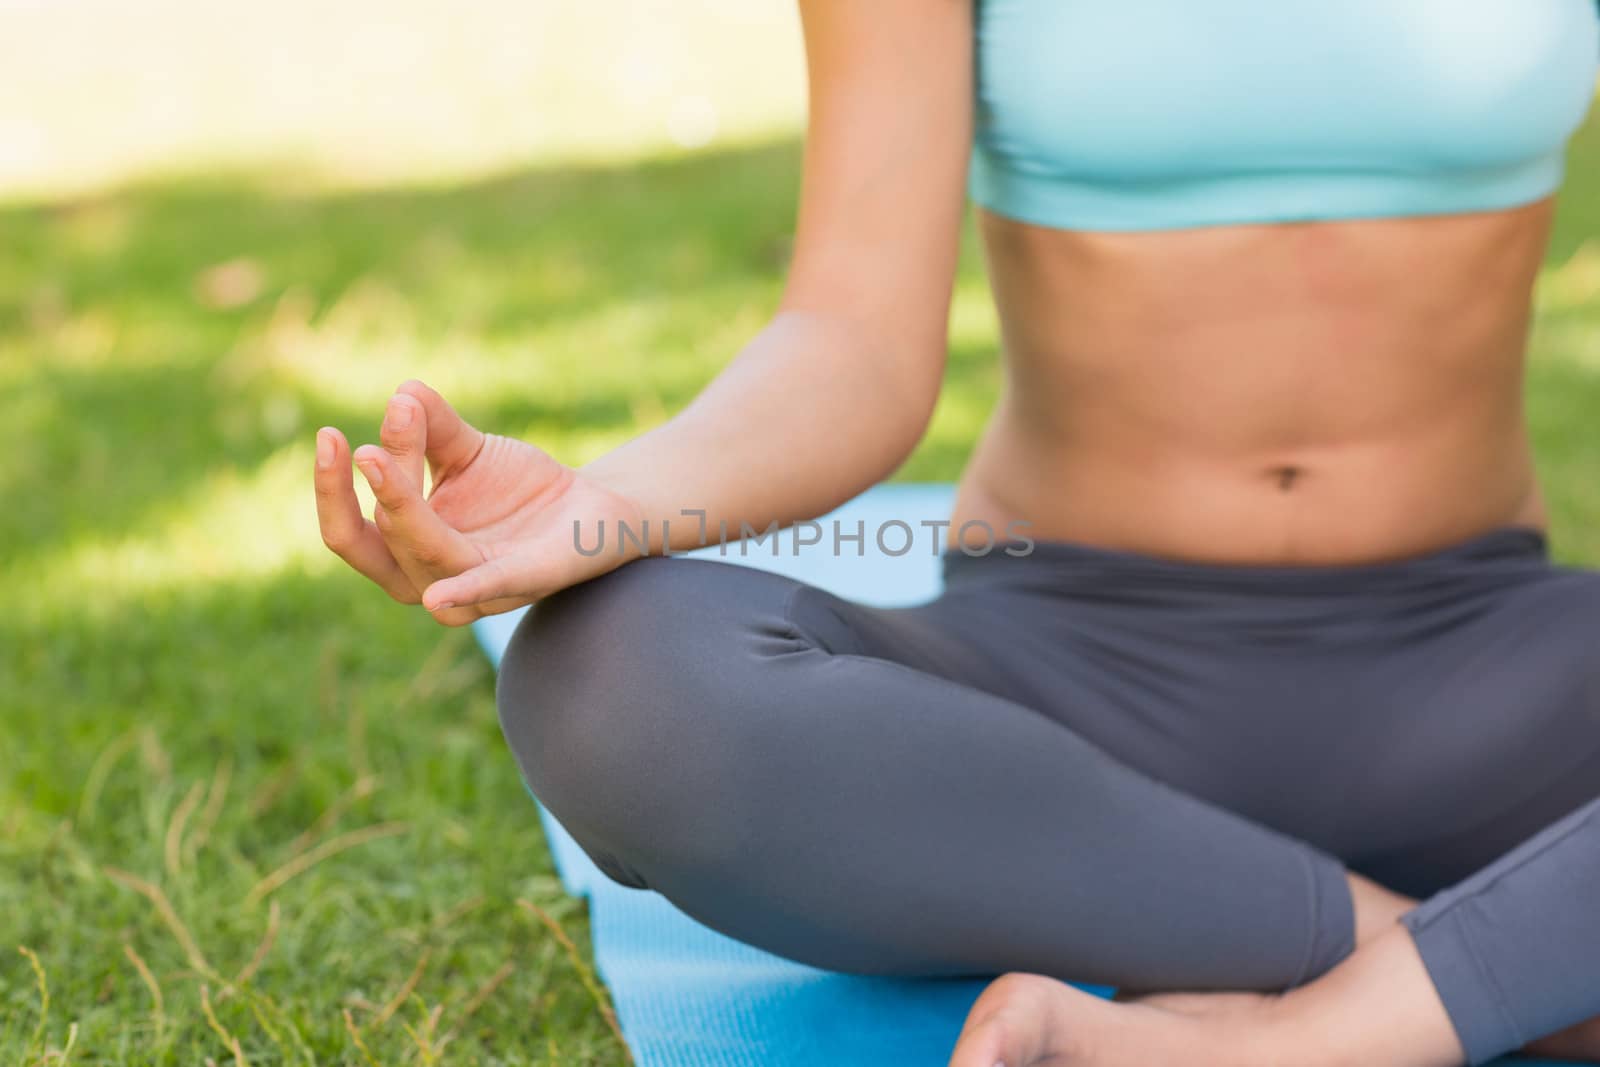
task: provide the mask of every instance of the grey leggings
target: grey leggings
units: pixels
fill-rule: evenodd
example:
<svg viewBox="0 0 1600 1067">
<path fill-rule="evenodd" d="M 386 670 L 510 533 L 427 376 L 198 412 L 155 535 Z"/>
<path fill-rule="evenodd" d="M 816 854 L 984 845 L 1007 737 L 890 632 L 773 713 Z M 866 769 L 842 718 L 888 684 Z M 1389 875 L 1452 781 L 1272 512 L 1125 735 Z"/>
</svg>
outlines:
<svg viewBox="0 0 1600 1067">
<path fill-rule="evenodd" d="M 1042 543 L 1028 556 L 946 554 L 944 594 L 930 604 L 898 609 L 869 608 L 783 577 L 709 560 L 647 559 L 542 601 L 520 626 L 503 661 L 498 700 L 504 731 L 533 790 L 612 879 L 657 890 L 699 921 L 750 944 L 820 967 L 873 974 L 960 975 L 1022 970 L 1122 988 L 1283 990 L 1317 977 L 1353 951 L 1353 913 L 1346 868 L 1427 900 L 1405 920 L 1475 1064 L 1600 1012 L 1600 574 L 1554 566 L 1538 531 L 1508 527 L 1426 557 L 1368 566 L 1303 567 L 1190 564 L 1066 543 Z"/>
</svg>

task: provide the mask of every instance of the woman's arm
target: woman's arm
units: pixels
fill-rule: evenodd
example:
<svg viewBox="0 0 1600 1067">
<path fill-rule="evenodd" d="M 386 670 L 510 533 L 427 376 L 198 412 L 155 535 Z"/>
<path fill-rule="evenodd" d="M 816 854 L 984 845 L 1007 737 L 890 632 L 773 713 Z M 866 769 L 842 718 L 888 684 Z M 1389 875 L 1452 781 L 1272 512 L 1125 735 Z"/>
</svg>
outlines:
<svg viewBox="0 0 1600 1067">
<path fill-rule="evenodd" d="M 795 257 L 780 309 L 768 327 L 680 415 L 576 472 L 529 444 L 478 431 L 421 382 L 407 382 L 389 404 L 378 445 L 355 449 L 331 426 L 318 433 L 316 488 L 322 536 L 331 549 L 402 602 L 421 602 L 440 621 L 452 625 L 518 606 L 618 567 L 642 549 L 617 537 L 617 525 L 648 526 L 651 548 L 660 552 L 663 521 L 671 522 L 671 549 L 695 548 L 705 530 L 767 529 L 820 515 L 888 474 L 906 458 L 926 427 L 942 378 L 949 301 L 957 252 L 971 124 L 971 0 L 802 0 L 812 92 Z M 350 471 L 353 458 L 378 500 L 372 522 L 361 515 Z M 433 493 L 422 498 L 424 454 L 433 474 Z M 610 550 L 585 552 L 609 526 Z"/>
<path fill-rule="evenodd" d="M 787 524 L 826 512 L 894 471 L 925 432 L 942 379 L 950 296 L 957 253 L 971 128 L 971 0 L 803 0 L 810 112 L 794 258 L 782 303 L 773 320 L 690 405 L 673 419 L 583 468 L 582 474 L 635 502 L 658 539 L 661 519 L 672 520 L 672 548 L 694 548 L 700 528 L 680 515 L 684 509 L 704 510 L 709 529 Z"/>
</svg>

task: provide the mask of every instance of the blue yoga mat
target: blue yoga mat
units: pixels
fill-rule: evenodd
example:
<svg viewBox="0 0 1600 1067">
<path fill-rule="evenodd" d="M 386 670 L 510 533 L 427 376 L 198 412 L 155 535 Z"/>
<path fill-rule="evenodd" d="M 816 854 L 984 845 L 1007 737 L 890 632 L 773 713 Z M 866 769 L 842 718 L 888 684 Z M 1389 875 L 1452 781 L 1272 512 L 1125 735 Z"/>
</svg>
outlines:
<svg viewBox="0 0 1600 1067">
<path fill-rule="evenodd" d="M 622 1029 L 640 1067 L 944 1067 L 968 1009 L 986 984 L 986 980 L 907 980 L 858 977 L 816 970 L 749 947 L 698 924 L 655 893 L 624 888 L 606 878 L 551 816 L 539 809 L 556 868 L 568 892 L 588 897 L 597 970 L 611 992 Z M 860 601 L 884 605 L 913 603 L 937 595 L 940 584 L 935 532 L 918 524 L 941 521 L 949 514 L 954 489 L 944 485 L 886 485 L 873 489 L 823 520 L 824 543 L 794 553 L 789 536 L 748 551 L 708 549 L 692 553 L 786 574 Z M 482 619 L 474 626 L 481 645 L 496 664 L 522 612 Z M 836 518 L 848 536 L 863 522 L 867 533 L 858 556 L 855 542 L 845 541 L 842 555 L 832 553 L 832 524 Z M 895 520 L 912 527 L 912 549 L 898 556 L 907 535 L 890 527 L 880 547 L 873 532 Z"/>
</svg>

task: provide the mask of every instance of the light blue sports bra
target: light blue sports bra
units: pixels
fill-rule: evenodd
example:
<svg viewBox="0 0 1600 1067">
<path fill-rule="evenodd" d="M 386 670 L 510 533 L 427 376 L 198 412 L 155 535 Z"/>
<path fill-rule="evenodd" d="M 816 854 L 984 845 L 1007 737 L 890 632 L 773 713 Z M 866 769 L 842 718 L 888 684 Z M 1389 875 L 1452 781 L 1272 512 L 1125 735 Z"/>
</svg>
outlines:
<svg viewBox="0 0 1600 1067">
<path fill-rule="evenodd" d="M 1566 144 L 1593 102 L 1600 61 L 1600 15 L 1595 0 L 977 0 L 977 120 L 970 179 L 973 199 L 998 214 L 1050 227 L 1097 230 L 1153 230 L 1236 223 L 1424 215 L 1501 209 L 1545 197 L 1562 181 Z"/>
</svg>

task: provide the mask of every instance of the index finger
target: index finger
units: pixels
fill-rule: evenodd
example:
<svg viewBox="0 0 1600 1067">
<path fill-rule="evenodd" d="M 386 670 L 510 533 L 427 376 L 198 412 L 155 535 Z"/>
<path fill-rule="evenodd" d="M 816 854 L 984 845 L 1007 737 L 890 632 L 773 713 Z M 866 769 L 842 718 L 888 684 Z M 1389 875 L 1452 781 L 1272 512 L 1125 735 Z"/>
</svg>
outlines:
<svg viewBox="0 0 1600 1067">
<path fill-rule="evenodd" d="M 456 573 L 482 562 L 483 556 L 467 537 L 439 517 L 392 455 L 377 445 L 362 445 L 355 454 L 355 462 L 367 479 L 378 505 L 374 515 L 379 533 L 395 559 L 419 589 L 440 576 Z"/>
<path fill-rule="evenodd" d="M 427 429 L 425 451 L 436 481 L 452 470 L 460 468 L 473 460 L 482 448 L 485 436 L 483 432 L 467 423 L 440 394 L 419 380 L 413 379 L 402 384 L 397 391 L 415 399 L 422 405 Z"/>
<path fill-rule="evenodd" d="M 377 584 L 399 602 L 411 604 L 420 603 L 420 593 L 393 557 L 376 526 L 363 515 L 355 492 L 348 445 L 343 435 L 336 429 L 325 427 L 317 434 L 317 456 L 314 477 L 316 504 L 320 531 L 325 545 L 354 569 Z"/>
</svg>

